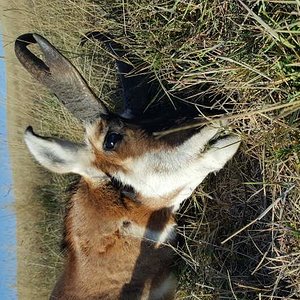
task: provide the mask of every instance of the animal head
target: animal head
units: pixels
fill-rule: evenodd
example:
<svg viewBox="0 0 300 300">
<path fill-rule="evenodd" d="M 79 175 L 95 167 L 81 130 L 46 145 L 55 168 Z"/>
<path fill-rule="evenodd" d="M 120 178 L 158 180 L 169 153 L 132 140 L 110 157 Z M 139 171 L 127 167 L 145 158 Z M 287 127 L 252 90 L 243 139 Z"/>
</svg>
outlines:
<svg viewBox="0 0 300 300">
<path fill-rule="evenodd" d="M 84 121 L 86 125 L 85 144 L 79 144 L 54 138 L 45 138 L 34 133 L 31 127 L 26 130 L 25 141 L 30 151 L 38 162 L 53 172 L 64 173 L 70 172 L 80 174 L 87 181 L 96 184 L 100 180 L 107 177 L 115 179 L 123 185 L 132 186 L 139 200 L 151 206 L 159 207 L 172 206 L 176 209 L 183 200 L 189 196 L 199 183 L 210 173 L 220 170 L 237 150 L 239 145 L 239 138 L 231 135 L 219 137 L 221 126 L 217 124 L 207 126 L 188 136 L 184 135 L 176 137 L 176 142 L 172 139 L 157 139 L 153 136 L 151 131 L 147 130 L 132 116 L 134 112 L 142 113 L 129 105 L 129 98 L 134 98 L 132 93 L 135 84 L 133 80 L 127 81 L 125 73 L 121 75 L 126 103 L 125 112 L 118 114 L 111 113 L 103 102 L 97 99 L 87 84 L 71 62 L 43 37 L 35 34 L 27 34 L 18 38 L 15 45 L 15 50 L 18 58 L 23 65 L 35 78 L 48 87 L 71 112 L 78 118 Z M 38 58 L 26 48 L 31 43 L 37 43 L 45 56 L 45 62 Z M 150 86 L 144 85 L 145 95 Z M 137 85 L 137 89 L 140 94 L 141 85 Z M 134 105 L 136 99 L 130 104 Z M 140 83 L 142 78 L 137 78 Z"/>
</svg>

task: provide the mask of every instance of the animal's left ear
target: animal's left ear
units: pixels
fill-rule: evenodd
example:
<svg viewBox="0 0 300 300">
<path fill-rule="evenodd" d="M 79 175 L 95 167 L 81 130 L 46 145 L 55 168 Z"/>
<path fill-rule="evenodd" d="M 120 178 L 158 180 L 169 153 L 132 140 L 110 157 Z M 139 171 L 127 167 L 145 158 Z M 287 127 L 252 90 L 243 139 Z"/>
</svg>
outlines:
<svg viewBox="0 0 300 300">
<path fill-rule="evenodd" d="M 91 163 L 92 159 L 91 155 L 92 155 L 86 146 L 81 144 L 77 144 L 72 142 L 53 138 L 42 137 L 34 133 L 32 127 L 28 127 L 25 132 L 25 142 L 31 153 L 40 164 L 51 171 L 58 173 L 75 173 L 87 177 L 102 176 L 101 172 L 94 169 Z"/>
</svg>

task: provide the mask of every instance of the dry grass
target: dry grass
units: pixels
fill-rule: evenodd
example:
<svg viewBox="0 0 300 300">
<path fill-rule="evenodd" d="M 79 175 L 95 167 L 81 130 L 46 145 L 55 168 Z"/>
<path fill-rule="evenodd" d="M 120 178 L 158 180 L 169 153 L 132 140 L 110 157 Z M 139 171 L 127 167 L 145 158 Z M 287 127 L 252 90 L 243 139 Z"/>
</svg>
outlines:
<svg viewBox="0 0 300 300">
<path fill-rule="evenodd" d="M 105 0 L 99 1 L 56 1 L 32 1 L 33 11 L 24 11 L 35 31 L 45 36 L 62 50 L 82 71 L 84 75 L 101 99 L 113 105 L 110 100 L 115 95 L 116 83 L 114 63 L 97 43 L 92 43 L 83 49 L 78 46 L 80 37 L 88 31 L 95 30 L 112 33 L 132 53 L 139 57 L 143 63 L 136 65 L 136 70 L 150 71 L 166 85 L 165 90 L 170 96 L 179 91 L 182 95 L 189 94 L 181 101 L 192 101 L 201 109 L 200 101 L 208 92 L 225 94 L 221 102 L 215 101 L 214 106 L 223 109 L 225 104 L 233 106 L 229 116 L 231 127 L 243 136 L 243 145 L 238 156 L 217 176 L 211 176 L 205 183 L 183 207 L 178 216 L 181 243 L 178 247 L 178 274 L 181 281 L 177 299 L 296 299 L 300 297 L 300 214 L 299 171 L 300 167 L 299 120 L 300 98 L 299 83 L 300 1 L 222 1 L 218 0 L 138 1 Z M 79 124 L 63 111 L 52 98 L 38 99 L 34 114 L 40 118 L 40 127 L 43 132 L 80 139 Z M 200 90 L 203 83 L 211 83 L 209 91 Z"/>
</svg>

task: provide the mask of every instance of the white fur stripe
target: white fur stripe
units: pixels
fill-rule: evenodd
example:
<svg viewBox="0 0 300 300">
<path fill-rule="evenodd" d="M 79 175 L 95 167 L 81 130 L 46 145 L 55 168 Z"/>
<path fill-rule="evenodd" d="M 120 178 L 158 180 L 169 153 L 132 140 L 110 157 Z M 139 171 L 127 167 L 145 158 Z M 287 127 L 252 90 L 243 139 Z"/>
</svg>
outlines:
<svg viewBox="0 0 300 300">
<path fill-rule="evenodd" d="M 158 243 L 164 243 L 174 241 L 174 240 L 176 236 L 175 224 L 169 224 L 161 231 L 156 231 L 149 229 L 147 229 L 138 225 L 131 223 L 128 227 L 124 228 L 123 226 L 122 231 L 123 235 L 127 235 L 143 239 L 147 239 Z"/>
</svg>

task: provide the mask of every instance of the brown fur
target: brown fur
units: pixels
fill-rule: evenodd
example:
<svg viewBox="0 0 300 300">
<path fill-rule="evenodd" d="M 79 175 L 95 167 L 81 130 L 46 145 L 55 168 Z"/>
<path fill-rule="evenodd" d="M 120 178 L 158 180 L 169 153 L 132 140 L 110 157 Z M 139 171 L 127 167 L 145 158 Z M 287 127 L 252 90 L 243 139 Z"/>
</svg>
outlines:
<svg viewBox="0 0 300 300">
<path fill-rule="evenodd" d="M 95 155 L 94 166 L 106 173 L 111 173 L 118 170 L 128 171 L 125 163 L 126 159 L 138 157 L 145 153 L 149 152 L 152 150 L 158 150 L 171 149 L 172 147 L 163 141 L 155 139 L 153 136 L 149 135 L 143 130 L 136 128 L 132 129 L 124 124 L 120 120 L 116 125 L 116 122 L 104 120 L 101 119 L 96 121 L 87 131 L 87 141 Z M 123 134 L 123 139 L 118 146 L 116 150 L 108 153 L 104 151 L 102 146 L 104 141 L 104 137 L 109 129 Z"/>
<path fill-rule="evenodd" d="M 56 285 L 50 299 L 131 299 L 148 299 L 147 295 L 151 294 L 164 280 L 170 276 L 170 267 L 173 255 L 170 246 L 159 244 L 142 238 L 138 238 L 124 234 L 123 229 L 136 224 L 144 228 L 159 231 L 163 230 L 166 225 L 174 223 L 173 216 L 169 209 L 154 210 L 126 198 L 122 200 L 118 191 L 108 181 L 102 181 L 96 188 L 82 179 L 76 192 L 71 199 L 71 206 L 65 221 L 66 230 L 67 258 L 63 274 Z M 173 299 L 174 290 L 175 286 L 171 286 L 168 292 L 163 299 Z"/>
</svg>

